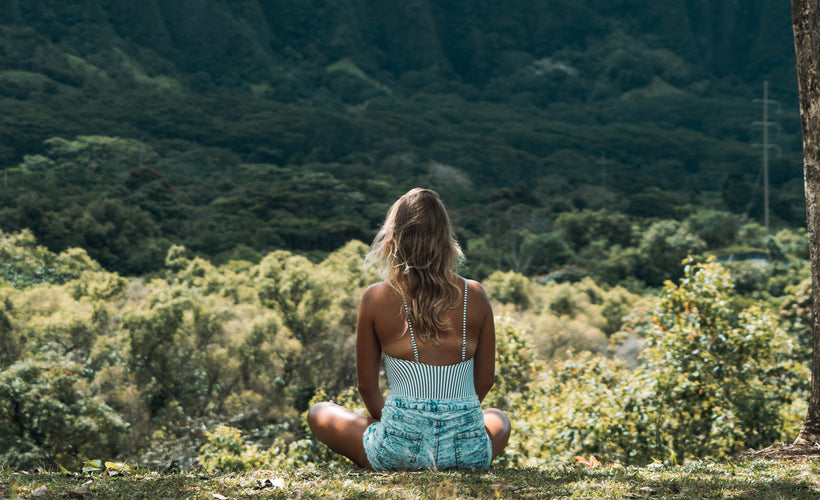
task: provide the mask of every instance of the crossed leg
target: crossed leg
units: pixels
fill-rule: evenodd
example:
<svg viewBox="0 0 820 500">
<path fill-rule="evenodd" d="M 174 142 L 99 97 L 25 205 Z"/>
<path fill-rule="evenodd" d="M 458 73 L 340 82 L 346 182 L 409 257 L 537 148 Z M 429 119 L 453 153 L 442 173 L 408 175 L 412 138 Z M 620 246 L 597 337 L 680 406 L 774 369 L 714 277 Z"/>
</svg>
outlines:
<svg viewBox="0 0 820 500">
<path fill-rule="evenodd" d="M 365 453 L 362 439 L 364 432 L 368 426 L 377 421 L 371 417 L 359 414 L 336 404 L 328 402 L 321 402 L 312 406 L 308 412 L 307 419 L 311 431 L 316 438 L 325 444 L 333 451 L 343 455 L 362 467 L 371 468 Z"/>
<path fill-rule="evenodd" d="M 492 455 L 493 459 L 499 455 L 504 449 L 508 443 L 511 432 L 511 424 L 509 419 L 503 411 L 495 408 L 483 409 L 485 428 L 490 438 L 492 445 Z"/>
<path fill-rule="evenodd" d="M 343 455 L 362 467 L 371 468 L 365 453 L 362 438 L 364 433 L 368 426 L 377 421 L 371 417 L 359 414 L 336 404 L 328 402 L 322 402 L 312 406 L 307 415 L 308 424 L 314 436 L 329 447 L 333 451 Z M 486 430 L 492 443 L 492 454 L 493 458 L 499 455 L 508 443 L 511 431 L 510 420 L 503 411 L 493 408 L 483 410 Z"/>
</svg>

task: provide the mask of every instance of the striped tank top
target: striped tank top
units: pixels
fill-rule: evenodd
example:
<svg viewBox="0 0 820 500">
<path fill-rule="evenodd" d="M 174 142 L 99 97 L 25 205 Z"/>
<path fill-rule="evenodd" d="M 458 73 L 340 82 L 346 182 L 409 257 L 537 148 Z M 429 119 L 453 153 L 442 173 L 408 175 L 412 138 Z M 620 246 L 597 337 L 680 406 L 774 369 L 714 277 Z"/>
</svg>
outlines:
<svg viewBox="0 0 820 500">
<path fill-rule="evenodd" d="M 409 314 L 407 318 L 415 361 L 411 361 L 392 357 L 384 353 L 385 371 L 389 386 L 389 392 L 391 396 L 431 399 L 452 399 L 476 396 L 474 381 L 474 357 L 466 361 L 466 323 L 467 301 L 467 282 L 465 278 L 464 283 L 464 302 L 462 326 L 462 343 L 461 362 L 456 364 L 439 366 L 420 363 L 412 325 Z M 407 313 L 408 309 L 405 301 L 404 308 Z"/>
</svg>

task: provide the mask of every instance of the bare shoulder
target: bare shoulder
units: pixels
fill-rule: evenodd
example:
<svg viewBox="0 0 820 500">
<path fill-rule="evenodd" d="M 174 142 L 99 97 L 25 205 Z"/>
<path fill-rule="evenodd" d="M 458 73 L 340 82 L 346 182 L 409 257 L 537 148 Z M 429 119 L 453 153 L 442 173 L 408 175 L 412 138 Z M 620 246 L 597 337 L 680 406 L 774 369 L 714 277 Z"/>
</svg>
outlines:
<svg viewBox="0 0 820 500">
<path fill-rule="evenodd" d="M 379 282 L 369 285 L 365 290 L 363 296 L 371 298 L 378 298 L 388 293 L 392 293 L 392 289 L 387 282 Z"/>
<path fill-rule="evenodd" d="M 483 307 L 490 308 L 490 302 L 485 290 L 481 284 L 477 281 L 469 279 L 466 279 L 468 286 L 468 300 L 477 306 L 479 304 Z"/>
<path fill-rule="evenodd" d="M 362 296 L 362 304 L 373 305 L 383 304 L 386 302 L 393 302 L 397 300 L 396 294 L 392 287 L 386 282 L 381 282 L 370 285 L 365 291 Z"/>
<path fill-rule="evenodd" d="M 470 294 L 479 296 L 486 299 L 487 297 L 486 292 L 481 283 L 475 280 L 465 278 L 468 285 L 468 291 Z"/>
</svg>

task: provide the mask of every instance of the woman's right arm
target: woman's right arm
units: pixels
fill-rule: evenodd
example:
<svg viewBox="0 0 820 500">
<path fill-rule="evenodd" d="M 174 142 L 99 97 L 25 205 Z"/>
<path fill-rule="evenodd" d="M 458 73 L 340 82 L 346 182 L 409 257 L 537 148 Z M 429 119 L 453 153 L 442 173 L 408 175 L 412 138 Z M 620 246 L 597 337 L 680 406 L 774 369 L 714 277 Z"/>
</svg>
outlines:
<svg viewBox="0 0 820 500">
<path fill-rule="evenodd" d="M 381 356 L 381 347 L 374 327 L 373 314 L 376 309 L 374 305 L 375 284 L 364 292 L 359 308 L 357 323 L 357 342 L 356 346 L 357 358 L 357 370 L 358 388 L 361 398 L 372 418 L 380 420 L 384 402 L 384 398 L 379 387 L 379 372 Z"/>
</svg>

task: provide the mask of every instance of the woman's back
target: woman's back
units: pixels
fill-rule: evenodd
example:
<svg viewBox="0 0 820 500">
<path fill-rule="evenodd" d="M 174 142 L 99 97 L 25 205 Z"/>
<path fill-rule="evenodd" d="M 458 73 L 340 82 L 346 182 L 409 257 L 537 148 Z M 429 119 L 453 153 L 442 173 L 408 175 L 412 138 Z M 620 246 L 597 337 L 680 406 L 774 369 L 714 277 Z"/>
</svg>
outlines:
<svg viewBox="0 0 820 500">
<path fill-rule="evenodd" d="M 411 336 L 406 332 L 407 318 L 402 300 L 389 284 L 383 282 L 371 286 L 365 293 L 362 311 L 366 310 L 370 313 L 374 330 L 382 350 L 387 355 L 397 359 L 414 360 Z M 438 332 L 438 345 L 416 339 L 418 347 L 419 362 L 431 365 L 452 365 L 462 361 L 462 322 L 464 318 L 464 294 L 462 293 L 458 302 L 445 312 L 444 321 L 447 326 L 446 330 Z M 491 315 L 483 288 L 477 282 L 468 280 L 466 319 L 466 359 L 473 358 L 477 349 L 481 333 Z M 462 278 L 454 275 L 463 291 L 464 282 Z"/>
<path fill-rule="evenodd" d="M 364 293 L 359 311 L 358 327 L 360 338 L 358 345 L 360 380 L 362 368 L 369 371 L 361 362 L 365 359 L 369 359 L 372 367 L 381 352 L 393 358 L 414 361 L 413 348 L 409 332 L 405 333 L 407 317 L 402 299 L 387 282 L 371 285 Z M 481 401 L 493 385 L 495 345 L 494 326 L 491 306 L 483 288 L 478 282 L 467 280 L 466 343 L 465 359 L 474 359 L 474 384 L 477 395 Z M 438 333 L 438 344 L 416 340 L 420 363 L 440 366 L 456 364 L 462 362 L 462 322 L 464 312 L 463 291 L 457 303 L 444 312 L 446 328 Z M 453 278 L 462 284 L 459 288 L 463 290 L 464 279 L 453 273 Z M 366 338 L 373 336 L 373 342 L 361 341 L 362 337 Z"/>
</svg>

